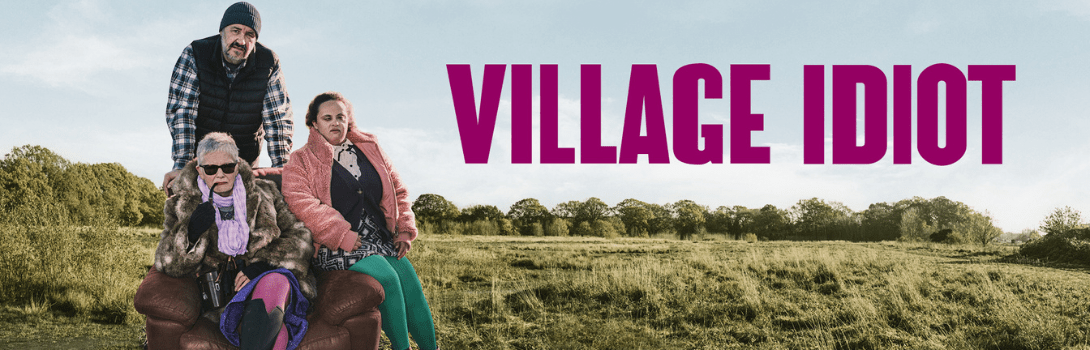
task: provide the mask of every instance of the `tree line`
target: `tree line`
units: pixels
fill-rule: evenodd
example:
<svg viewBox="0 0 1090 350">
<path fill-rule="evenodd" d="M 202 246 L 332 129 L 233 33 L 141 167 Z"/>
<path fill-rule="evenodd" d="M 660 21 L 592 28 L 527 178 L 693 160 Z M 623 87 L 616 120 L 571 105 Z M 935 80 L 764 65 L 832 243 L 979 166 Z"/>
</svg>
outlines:
<svg viewBox="0 0 1090 350">
<path fill-rule="evenodd" d="M 78 225 L 163 226 L 165 195 L 151 180 L 134 175 L 118 163 L 102 163 L 96 164 L 74 163 L 41 146 L 28 145 L 15 148 L 0 160 L 0 224 L 10 224 L 35 226 Z"/>
<path fill-rule="evenodd" d="M 422 194 L 414 201 L 413 208 L 422 229 L 438 233 L 456 234 L 468 232 L 483 234 L 553 236 L 647 237 L 651 235 L 676 235 L 682 239 L 689 239 L 695 234 L 711 233 L 724 234 L 740 239 L 751 234 L 762 240 L 814 240 L 883 241 L 888 240 L 925 241 L 938 231 L 949 230 L 943 241 L 954 243 L 972 243 L 987 244 L 1004 233 L 994 225 L 990 213 L 977 211 L 965 204 L 941 196 L 929 199 L 915 197 L 891 203 L 875 203 L 861 211 L 854 211 L 841 203 L 817 198 L 803 199 L 789 208 L 778 208 L 771 204 L 758 208 L 739 206 L 720 206 L 714 209 L 687 199 L 665 204 L 647 203 L 630 197 L 612 206 L 593 196 L 583 201 L 574 200 L 560 203 L 550 209 L 532 197 L 513 203 L 506 213 L 492 205 L 475 205 L 461 209 L 438 194 Z"/>
<path fill-rule="evenodd" d="M 714 209 L 690 200 L 663 204 L 649 203 L 630 198 L 611 206 L 594 196 L 582 201 L 572 200 L 547 208 L 534 198 L 525 198 L 511 205 L 506 212 L 493 205 L 476 205 L 460 208 L 438 194 L 422 194 L 413 203 L 420 229 L 441 234 L 468 234 L 546 236 L 646 237 L 654 235 L 675 235 L 685 240 L 702 233 L 724 234 L 740 239 L 748 235 L 764 240 L 926 241 L 936 232 L 950 230 L 944 241 L 986 244 L 1001 236 L 1016 240 L 1027 240 L 1040 236 L 1034 229 L 1003 235 L 987 212 L 976 211 L 964 203 L 940 197 L 928 199 L 915 197 L 895 202 L 874 203 L 863 211 L 854 211 L 841 203 L 815 198 L 800 200 L 789 208 L 779 208 L 771 204 L 758 208 L 739 206 L 719 206 Z M 0 224 L 35 225 L 79 225 L 162 226 L 165 195 L 151 180 L 133 175 L 118 163 L 85 164 L 71 162 L 41 146 L 27 145 L 15 148 L 0 160 Z M 1042 223 L 1040 232 L 1055 233 L 1086 226 L 1077 210 L 1065 207 L 1054 210 Z"/>
</svg>

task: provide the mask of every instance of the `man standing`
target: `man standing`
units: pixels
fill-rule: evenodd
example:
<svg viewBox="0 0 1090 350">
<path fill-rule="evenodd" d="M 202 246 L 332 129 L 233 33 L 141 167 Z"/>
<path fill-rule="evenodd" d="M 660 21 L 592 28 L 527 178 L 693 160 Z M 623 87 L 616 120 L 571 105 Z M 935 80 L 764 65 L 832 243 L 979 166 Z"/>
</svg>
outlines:
<svg viewBox="0 0 1090 350">
<path fill-rule="evenodd" d="M 237 2 L 226 10 L 219 26 L 219 34 L 194 41 L 184 49 L 176 64 L 172 75 L 166 111 L 166 122 L 173 138 L 172 157 L 174 161 L 173 170 L 164 175 L 163 188 L 169 193 L 170 184 L 187 162 L 193 159 L 197 142 L 210 132 L 225 132 L 230 134 L 239 148 L 239 156 L 255 167 L 263 137 L 268 144 L 268 154 L 274 168 L 282 168 L 292 147 L 293 123 L 289 98 L 285 89 L 277 55 L 257 41 L 261 26 L 260 15 L 254 6 L 245 2 Z"/>
</svg>

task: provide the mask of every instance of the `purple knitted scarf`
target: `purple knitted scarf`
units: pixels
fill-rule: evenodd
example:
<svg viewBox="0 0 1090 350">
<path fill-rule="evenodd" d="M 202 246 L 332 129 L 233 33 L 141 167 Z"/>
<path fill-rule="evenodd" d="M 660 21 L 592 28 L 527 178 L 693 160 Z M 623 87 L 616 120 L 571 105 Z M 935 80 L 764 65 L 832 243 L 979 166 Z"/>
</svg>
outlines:
<svg viewBox="0 0 1090 350">
<path fill-rule="evenodd" d="M 246 192 L 240 175 L 236 175 L 235 181 L 231 196 L 225 197 L 216 194 L 212 195 L 215 207 L 234 206 L 234 217 L 230 220 L 223 220 L 220 211 L 216 209 L 216 223 L 218 230 L 218 248 L 222 253 L 232 256 L 246 254 L 250 228 L 247 222 L 246 201 Z M 210 192 L 208 187 L 203 180 L 197 182 L 202 194 L 202 201 L 207 201 Z"/>
</svg>

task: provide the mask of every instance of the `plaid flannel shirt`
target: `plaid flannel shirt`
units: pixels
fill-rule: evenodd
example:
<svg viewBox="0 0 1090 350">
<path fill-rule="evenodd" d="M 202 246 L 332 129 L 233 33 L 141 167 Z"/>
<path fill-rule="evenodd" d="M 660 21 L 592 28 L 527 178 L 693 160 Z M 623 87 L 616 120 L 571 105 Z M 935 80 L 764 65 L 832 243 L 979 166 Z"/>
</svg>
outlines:
<svg viewBox="0 0 1090 350">
<path fill-rule="evenodd" d="M 184 49 L 175 66 L 172 74 L 166 110 L 166 121 L 173 140 L 172 148 L 173 170 L 181 169 L 190 160 L 194 159 L 197 140 L 195 140 L 197 111 L 199 99 L 199 87 L 196 63 L 191 45 Z M 263 104 L 262 117 L 263 128 L 258 133 L 263 133 L 272 167 L 283 167 L 287 160 L 292 147 L 293 125 L 291 104 L 285 88 L 279 64 L 273 67 Z M 228 74 L 228 79 L 232 80 L 242 66 L 233 70 L 226 66 Z"/>
</svg>

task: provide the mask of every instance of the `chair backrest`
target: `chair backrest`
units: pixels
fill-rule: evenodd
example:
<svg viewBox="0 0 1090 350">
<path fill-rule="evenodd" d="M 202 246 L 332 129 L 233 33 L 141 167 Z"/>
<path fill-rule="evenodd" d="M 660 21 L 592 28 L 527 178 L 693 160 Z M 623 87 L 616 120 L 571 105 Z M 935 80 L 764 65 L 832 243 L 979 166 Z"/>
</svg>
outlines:
<svg viewBox="0 0 1090 350">
<path fill-rule="evenodd" d="M 275 183 L 278 191 L 282 190 L 281 189 L 282 178 L 281 174 L 272 174 L 268 175 L 260 176 L 258 178 L 269 180 Z"/>
<path fill-rule="evenodd" d="M 255 174 L 261 174 L 255 177 L 261 179 L 269 180 L 275 183 L 278 190 L 282 190 L 282 172 L 283 168 L 258 168 L 254 170 Z"/>
</svg>

